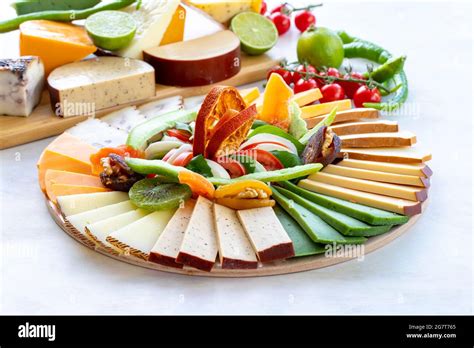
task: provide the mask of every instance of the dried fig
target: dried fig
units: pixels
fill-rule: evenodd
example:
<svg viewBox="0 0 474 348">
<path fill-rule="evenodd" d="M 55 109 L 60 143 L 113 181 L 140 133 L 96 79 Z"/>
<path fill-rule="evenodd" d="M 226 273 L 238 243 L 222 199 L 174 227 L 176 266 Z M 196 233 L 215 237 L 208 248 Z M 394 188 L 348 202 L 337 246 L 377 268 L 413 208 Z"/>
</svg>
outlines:
<svg viewBox="0 0 474 348">
<path fill-rule="evenodd" d="M 101 159 L 101 163 L 104 169 L 100 174 L 101 181 L 104 186 L 113 190 L 120 191 L 128 192 L 134 183 L 144 178 L 145 177 L 132 171 L 125 162 L 123 158 L 117 154 L 111 153 L 110 155 Z"/>
<path fill-rule="evenodd" d="M 304 163 L 320 163 L 325 166 L 333 162 L 336 158 L 341 148 L 341 141 L 339 137 L 332 131 L 327 127 L 323 126 L 310 138 L 302 154 L 302 159 Z"/>
</svg>

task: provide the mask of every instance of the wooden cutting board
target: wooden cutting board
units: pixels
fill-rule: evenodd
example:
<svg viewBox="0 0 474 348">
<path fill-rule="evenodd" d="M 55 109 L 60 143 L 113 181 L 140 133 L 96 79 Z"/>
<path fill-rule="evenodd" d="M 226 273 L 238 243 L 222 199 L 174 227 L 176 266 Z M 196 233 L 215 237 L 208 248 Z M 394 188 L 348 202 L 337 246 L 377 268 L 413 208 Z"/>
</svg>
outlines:
<svg viewBox="0 0 474 348">
<path fill-rule="evenodd" d="M 86 119 L 88 116 L 79 116 L 67 118 L 60 118 L 55 115 L 50 106 L 48 93 L 45 90 L 41 102 L 29 117 L 0 116 L 0 149 L 3 149 L 60 134 L 69 128 Z M 264 79 L 268 70 L 280 60 L 267 55 L 257 56 L 248 56 L 242 55 L 242 67 L 240 72 L 232 78 L 218 83 L 220 85 L 229 85 L 236 86 L 257 81 Z M 185 97 L 201 95 L 206 94 L 214 85 L 195 87 L 184 87 L 186 88 L 156 85 L 156 95 L 149 99 L 131 103 L 133 105 L 138 105 L 155 100 L 178 95 Z M 95 114 L 99 117 L 130 104 L 115 107 L 102 110 Z"/>
</svg>

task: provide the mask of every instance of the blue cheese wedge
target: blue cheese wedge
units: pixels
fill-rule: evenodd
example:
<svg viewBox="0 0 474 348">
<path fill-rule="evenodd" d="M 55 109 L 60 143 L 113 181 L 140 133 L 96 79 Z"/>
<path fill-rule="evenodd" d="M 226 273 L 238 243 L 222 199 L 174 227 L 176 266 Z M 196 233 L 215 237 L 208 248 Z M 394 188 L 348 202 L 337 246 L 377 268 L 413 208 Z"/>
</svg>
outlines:
<svg viewBox="0 0 474 348">
<path fill-rule="evenodd" d="M 137 125 L 146 121 L 146 118 L 137 110 L 135 106 L 130 106 L 111 113 L 103 117 L 101 117 L 101 121 L 105 122 L 111 126 L 122 130 L 128 132 Z"/>
<path fill-rule="evenodd" d="M 165 229 L 158 239 L 150 252 L 149 261 L 171 267 L 182 268 L 184 264 L 177 263 L 176 261 L 184 236 L 185 231 L 188 225 L 195 206 L 195 201 L 190 199 L 186 201 L 182 207 L 178 208 L 172 218 L 168 223 Z"/>
<path fill-rule="evenodd" d="M 271 207 L 242 210 L 238 211 L 237 214 L 258 257 L 261 262 L 267 262 L 276 260 L 289 258 L 294 256 L 294 250 L 293 243 L 281 224 L 274 211 Z"/>
<path fill-rule="evenodd" d="M 149 256 L 150 251 L 165 228 L 175 211 L 175 209 L 168 210 L 156 211 L 120 229 L 110 234 L 106 239 L 106 241 L 118 248 L 125 254 L 130 255 L 147 260 Z"/>
<path fill-rule="evenodd" d="M 29 116 L 32 112 L 35 106 L 40 102 L 42 91 L 44 84 L 44 65 L 38 57 L 28 56 L 14 59 L 0 59 L 0 115 Z"/>
<path fill-rule="evenodd" d="M 137 110 L 146 118 L 149 119 L 160 116 L 173 111 L 180 110 L 184 108 L 184 104 L 183 97 L 179 96 L 171 97 L 154 101 L 140 105 Z"/>
<path fill-rule="evenodd" d="M 113 191 L 111 192 L 100 192 L 96 193 L 80 194 L 61 196 L 57 197 L 58 204 L 64 216 L 69 216 L 91 210 L 129 200 L 128 194 L 124 192 Z"/>
<path fill-rule="evenodd" d="M 67 130 L 69 134 L 73 135 L 87 143 L 97 148 L 110 147 L 115 147 L 119 145 L 125 144 L 128 134 L 126 131 L 116 128 L 98 119 L 90 118 L 85 121 L 79 123 L 75 126 Z"/>
<path fill-rule="evenodd" d="M 183 239 L 176 261 L 185 265 L 205 271 L 211 271 L 215 263 L 218 251 L 217 240 L 212 207 L 214 203 L 203 197 L 199 196 L 194 209 Z"/>
<path fill-rule="evenodd" d="M 234 210 L 218 204 L 214 204 L 214 213 L 219 251 L 220 262 L 223 269 L 254 269 L 258 267 L 258 261 L 254 250 Z"/>
<path fill-rule="evenodd" d="M 94 242 L 96 247 L 102 248 L 110 252 L 117 254 L 122 253 L 122 250 L 107 242 L 107 237 L 114 232 L 144 217 L 150 213 L 142 209 L 135 210 L 123 213 L 85 226 L 85 232 L 88 238 Z"/>
<path fill-rule="evenodd" d="M 148 99 L 155 96 L 155 73 L 153 67 L 143 61 L 118 57 L 99 57 L 99 58 L 66 64 L 52 71 L 47 80 L 52 108 L 58 116 L 68 117 L 80 115 L 85 116 L 94 116 L 96 112 L 107 108 Z"/>
</svg>

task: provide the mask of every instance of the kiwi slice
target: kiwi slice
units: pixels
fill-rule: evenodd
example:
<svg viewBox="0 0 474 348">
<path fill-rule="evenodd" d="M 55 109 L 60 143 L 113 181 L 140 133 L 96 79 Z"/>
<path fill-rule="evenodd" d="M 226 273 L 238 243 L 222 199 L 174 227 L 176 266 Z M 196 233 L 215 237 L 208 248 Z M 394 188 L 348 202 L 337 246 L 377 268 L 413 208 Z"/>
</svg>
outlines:
<svg viewBox="0 0 474 348">
<path fill-rule="evenodd" d="M 146 178 L 135 183 L 131 188 L 129 192 L 129 196 L 133 204 L 140 208 L 151 211 L 172 209 L 180 206 L 180 204 L 188 199 L 192 197 L 192 192 L 189 186 L 177 183 L 162 182 L 163 180 L 155 178 Z"/>
</svg>

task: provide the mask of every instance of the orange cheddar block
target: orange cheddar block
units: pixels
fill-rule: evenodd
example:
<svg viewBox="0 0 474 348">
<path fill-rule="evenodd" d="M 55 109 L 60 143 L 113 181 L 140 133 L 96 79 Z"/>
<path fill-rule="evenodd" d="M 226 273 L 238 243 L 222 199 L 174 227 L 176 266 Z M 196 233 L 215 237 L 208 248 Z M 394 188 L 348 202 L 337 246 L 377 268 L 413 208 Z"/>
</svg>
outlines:
<svg viewBox="0 0 474 348">
<path fill-rule="evenodd" d="M 55 184 L 62 184 L 73 185 L 88 186 L 93 187 L 104 188 L 99 177 L 91 175 L 77 173 L 59 170 L 51 169 L 47 169 L 45 176 L 45 181 L 46 193 L 51 201 L 56 202 L 56 197 L 53 192 L 52 187 Z"/>
<path fill-rule="evenodd" d="M 266 122 L 279 127 L 287 131 L 290 123 L 289 104 L 293 95 L 293 91 L 286 83 L 280 75 L 276 74 L 271 74 L 264 92 L 262 110 L 259 116 L 259 119 Z"/>
<path fill-rule="evenodd" d="M 37 164 L 40 187 L 45 193 L 46 189 L 45 180 L 46 171 L 49 169 L 54 169 L 92 175 L 92 170 L 90 160 L 90 156 L 98 150 L 96 148 L 80 140 L 80 139 L 65 132 L 54 140 L 43 152 Z"/>
<path fill-rule="evenodd" d="M 40 57 L 44 64 L 46 76 L 55 68 L 62 65 L 80 60 L 95 52 L 96 48 L 83 27 L 71 24 L 46 20 L 33 20 L 25 22 L 20 25 L 20 56 L 26 56 L 31 55 Z"/>
<path fill-rule="evenodd" d="M 179 5 L 173 16 L 169 25 L 166 31 L 163 36 L 162 40 L 159 45 L 164 45 L 178 42 L 183 41 L 184 35 L 186 15 L 186 11 L 183 6 Z"/>
<path fill-rule="evenodd" d="M 83 186 L 79 185 L 59 184 L 52 184 L 51 187 L 52 194 L 55 199 L 53 202 L 56 203 L 56 197 L 61 196 L 90 193 L 105 192 L 112 191 L 104 187 Z"/>
</svg>

